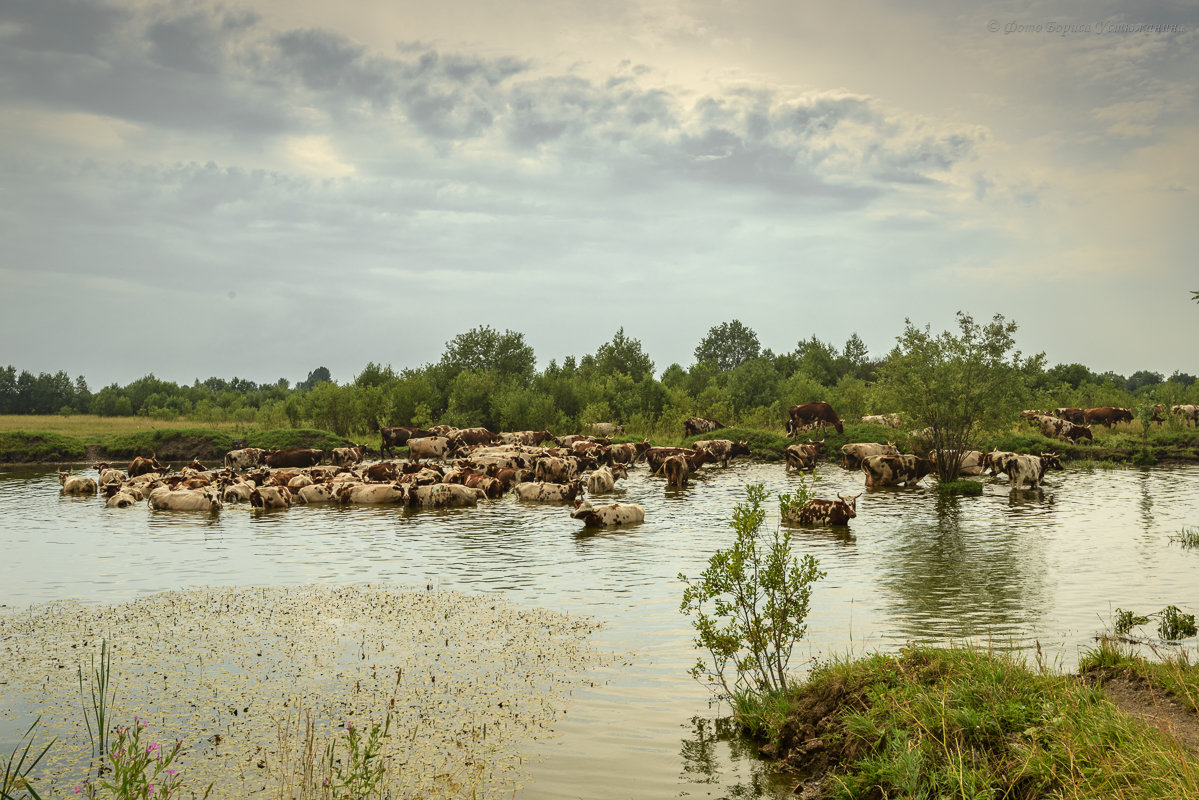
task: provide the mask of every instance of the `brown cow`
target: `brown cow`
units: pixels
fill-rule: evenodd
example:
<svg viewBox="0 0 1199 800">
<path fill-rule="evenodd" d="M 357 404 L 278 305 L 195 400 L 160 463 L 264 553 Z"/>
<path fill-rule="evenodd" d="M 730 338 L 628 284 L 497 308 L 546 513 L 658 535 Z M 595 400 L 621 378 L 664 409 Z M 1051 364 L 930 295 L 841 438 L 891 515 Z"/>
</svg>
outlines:
<svg viewBox="0 0 1199 800">
<path fill-rule="evenodd" d="M 856 500 L 861 494 L 846 496 L 838 494 L 839 500 L 810 499 L 801 506 L 791 506 L 785 510 L 784 519 L 790 522 L 806 525 L 847 525 L 849 520 L 856 517 Z"/>
<path fill-rule="evenodd" d="M 126 471 L 130 478 L 153 472 L 164 473 L 168 472 L 169 468 L 157 462 L 155 453 L 148 457 L 135 457 Z"/>
<path fill-rule="evenodd" d="M 802 430 L 825 425 L 832 425 L 838 433 L 843 433 L 843 422 L 837 415 L 830 404 L 820 401 L 815 401 L 789 407 L 789 419 L 786 426 L 787 433 L 794 437 Z"/>
<path fill-rule="evenodd" d="M 696 470 L 702 465 L 713 459 L 707 452 L 699 451 L 690 454 L 684 453 L 667 457 L 653 474 L 664 474 L 667 480 L 667 486 L 673 486 L 683 488 L 687 486 L 690 474 Z"/>
<path fill-rule="evenodd" d="M 1129 409 L 1118 407 L 1098 407 L 1085 410 L 1084 424 L 1100 424 L 1110 426 L 1122 421 L 1132 422 L 1134 415 Z"/>
<path fill-rule="evenodd" d="M 447 437 L 455 449 L 468 445 L 492 444 L 500 441 L 500 437 L 486 428 L 480 427 L 462 429 L 451 432 Z"/>
<path fill-rule="evenodd" d="M 266 453 L 263 460 L 268 467 L 275 468 L 305 468 L 320 464 L 324 456 L 324 451 L 319 449 L 305 448 L 290 448 L 292 449 L 271 450 Z"/>
<path fill-rule="evenodd" d="M 669 457 L 682 454 L 693 454 L 698 451 L 692 449 L 673 447 L 650 447 L 645 454 L 645 460 L 650 469 L 651 473 L 656 473 L 660 468 L 663 462 Z"/>
<path fill-rule="evenodd" d="M 59 472 L 59 479 L 62 486 L 60 493 L 70 495 L 89 495 L 96 494 L 98 489 L 96 481 L 90 478 L 72 475 L 68 472 Z"/>
<path fill-rule="evenodd" d="M 437 435 L 434 432 L 417 427 L 397 426 L 380 428 L 381 444 L 380 450 L 382 457 L 389 458 L 393 452 L 393 448 L 404 445 L 412 438 L 422 438 Z"/>
</svg>

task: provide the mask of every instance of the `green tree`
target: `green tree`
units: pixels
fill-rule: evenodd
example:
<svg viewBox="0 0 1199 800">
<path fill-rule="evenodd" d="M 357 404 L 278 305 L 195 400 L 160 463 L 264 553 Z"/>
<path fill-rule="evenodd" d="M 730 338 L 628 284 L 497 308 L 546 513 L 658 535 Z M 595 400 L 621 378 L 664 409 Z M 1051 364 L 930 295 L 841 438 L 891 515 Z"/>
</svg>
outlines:
<svg viewBox="0 0 1199 800">
<path fill-rule="evenodd" d="M 526 383 L 532 378 L 535 368 L 535 354 L 533 348 L 526 343 L 523 334 L 509 330 L 500 333 L 489 326 L 479 326 L 456 336 L 447 343 L 440 363 L 444 370 L 444 379 L 447 386 L 462 371 L 482 372 L 490 370 L 496 372 L 504 379 Z"/>
<path fill-rule="evenodd" d="M 772 536 L 761 533 L 765 518 L 764 502 L 769 495 L 761 484 L 747 486 L 747 501 L 736 506 L 731 524 L 736 536 L 730 548 L 713 553 L 705 570 L 694 583 L 683 574 L 677 576 L 685 585 L 680 611 L 693 618 L 697 646 L 708 652 L 709 661 L 700 658 L 690 672 L 698 680 L 706 677 L 724 698 L 737 698 L 747 692 L 757 695 L 779 693 L 788 687 L 788 667 L 793 648 L 805 635 L 813 583 L 825 576 L 811 554 L 795 559 L 790 533 L 776 525 Z"/>
<path fill-rule="evenodd" d="M 594 355 L 595 374 L 605 376 L 621 373 L 629 376 L 635 382 L 640 382 L 652 374 L 654 363 L 644 351 L 641 342 L 634 338 L 626 337 L 622 326 L 614 335 L 611 341 L 600 346 Z"/>
<path fill-rule="evenodd" d="M 798 363 L 798 368 L 825 386 L 834 386 L 843 372 L 841 360 L 835 345 L 823 342 L 813 335 L 810 340 L 798 342 L 793 354 Z"/>
<path fill-rule="evenodd" d="M 694 354 L 697 363 L 704 362 L 712 363 L 721 371 L 728 371 L 749 360 L 758 358 L 760 353 L 760 344 L 756 333 L 738 320 L 734 319 L 711 328 L 695 349 Z"/>
<path fill-rule="evenodd" d="M 1006 424 L 1015 417 L 1028 393 L 1028 376 L 1039 367 L 1044 354 L 1024 359 L 1014 348 L 1016 325 L 997 313 L 989 325 L 979 326 L 968 314 L 957 312 L 960 336 L 946 331 L 934 337 L 927 326 L 921 330 L 905 319 L 905 328 L 887 362 L 881 369 L 879 388 L 895 410 L 905 413 L 917 428 L 931 428 L 933 447 L 937 454 L 937 471 L 940 481 L 956 480 L 963 455 L 973 435 L 985 427 Z"/>
<path fill-rule="evenodd" d="M 739 416 L 744 414 L 754 407 L 768 406 L 777 399 L 780 378 L 774 369 L 772 361 L 766 358 L 755 358 L 739 364 L 729 373 L 725 390 Z"/>
<path fill-rule="evenodd" d="M 312 390 L 318 384 L 332 381 L 331 374 L 327 367 L 321 366 L 310 372 L 305 380 L 298 383 L 296 389 L 302 391 L 307 391 Z"/>
</svg>

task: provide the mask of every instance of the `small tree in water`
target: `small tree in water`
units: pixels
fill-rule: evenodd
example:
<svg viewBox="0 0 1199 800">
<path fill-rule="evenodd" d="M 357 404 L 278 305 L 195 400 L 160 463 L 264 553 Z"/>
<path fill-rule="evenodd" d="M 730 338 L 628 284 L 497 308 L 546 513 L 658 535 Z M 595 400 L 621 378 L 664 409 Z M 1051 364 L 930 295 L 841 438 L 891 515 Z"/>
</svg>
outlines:
<svg viewBox="0 0 1199 800">
<path fill-rule="evenodd" d="M 787 687 L 787 670 L 793 647 L 805 636 L 812 584 L 825 576 L 812 555 L 794 558 L 790 533 L 776 526 L 772 536 L 760 535 L 765 516 L 763 504 L 769 495 L 761 484 L 747 486 L 747 502 L 737 504 L 730 524 L 737 535 L 730 549 L 714 552 L 705 570 L 694 583 L 681 573 L 678 578 L 686 584 L 680 610 L 693 618 L 697 646 L 708 651 L 710 660 L 698 659 L 690 674 L 698 680 L 706 679 L 723 698 L 732 698 L 746 690 L 759 694 L 777 693 Z"/>
<path fill-rule="evenodd" d="M 1029 377 L 1042 371 L 1043 353 L 1026 359 L 1013 349 L 1016 324 L 997 314 L 989 325 L 980 326 L 968 315 L 958 311 L 959 337 L 945 331 L 934 337 L 928 326 L 920 330 L 907 319 L 905 329 L 880 371 L 879 390 L 919 428 L 928 428 L 937 460 L 938 479 L 946 483 L 957 478 L 963 456 L 973 435 L 982 428 L 1010 424 L 1028 394 Z"/>
</svg>

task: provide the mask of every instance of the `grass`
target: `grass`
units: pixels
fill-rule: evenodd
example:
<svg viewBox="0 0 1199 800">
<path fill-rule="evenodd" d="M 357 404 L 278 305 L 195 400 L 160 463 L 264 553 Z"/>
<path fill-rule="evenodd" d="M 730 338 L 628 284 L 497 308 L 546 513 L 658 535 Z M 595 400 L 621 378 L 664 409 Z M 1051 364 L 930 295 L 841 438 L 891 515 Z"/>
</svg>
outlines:
<svg viewBox="0 0 1199 800">
<path fill-rule="evenodd" d="M 1158 661 L 1152 661 L 1136 656 L 1131 648 L 1110 637 L 1101 637 L 1097 647 L 1087 651 L 1079 661 L 1079 672 L 1104 680 L 1113 677 L 1130 677 L 1166 692 L 1195 712 L 1199 713 L 1199 664 L 1193 664 L 1185 649 L 1161 655 Z"/>
<path fill-rule="evenodd" d="M 964 479 L 942 483 L 938 482 L 936 486 L 938 492 L 943 495 L 956 495 L 979 496 L 983 494 L 983 484 L 979 481 Z"/>
<path fill-rule="evenodd" d="M 1199 760 L 1176 742 L 1117 709 L 1098 688 L 1074 677 L 1031 668 L 1012 657 L 969 648 L 940 649 L 916 645 L 893 655 L 875 655 L 853 661 L 836 661 L 816 669 L 808 682 L 791 691 L 785 718 L 757 722 L 759 730 L 793 732 L 801 754 L 815 752 L 834 768 L 828 773 L 824 796 L 840 798 L 934 797 L 1077 798 L 1174 798 L 1199 796 Z M 787 766 L 803 769 L 811 756 L 798 755 L 776 742 Z M 814 730 L 822 746 L 814 749 L 802 739 Z"/>
<path fill-rule="evenodd" d="M 1199 528 L 1183 528 L 1177 535 L 1169 537 L 1171 542 L 1177 542 L 1185 549 L 1199 547 Z"/>
</svg>

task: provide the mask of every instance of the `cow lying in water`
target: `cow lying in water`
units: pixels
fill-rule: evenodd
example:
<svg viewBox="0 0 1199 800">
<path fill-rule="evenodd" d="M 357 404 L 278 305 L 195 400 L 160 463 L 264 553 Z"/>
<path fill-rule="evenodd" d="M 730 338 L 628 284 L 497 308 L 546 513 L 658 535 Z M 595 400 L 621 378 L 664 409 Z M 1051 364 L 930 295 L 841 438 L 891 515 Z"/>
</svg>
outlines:
<svg viewBox="0 0 1199 800">
<path fill-rule="evenodd" d="M 72 475 L 66 472 L 59 472 L 59 478 L 62 489 L 60 490 L 61 494 L 72 495 L 89 495 L 96 494 L 97 490 L 97 485 L 94 479 L 85 477 Z"/>
<path fill-rule="evenodd" d="M 543 502 L 566 502 L 573 501 L 582 491 L 582 485 L 580 481 L 574 480 L 564 484 L 545 482 L 527 482 L 516 484 L 514 490 L 519 500 Z"/>
<path fill-rule="evenodd" d="M 160 487 L 152 491 L 147 498 L 147 502 L 150 507 L 157 510 L 192 511 L 219 511 L 222 507 L 222 503 L 216 491 L 212 489 L 198 490 L 185 489 L 181 490 L 173 490 L 166 487 Z"/>
<path fill-rule="evenodd" d="M 572 518 L 579 519 L 584 522 L 584 526 L 589 528 L 606 527 L 644 522 L 645 512 L 643 505 L 614 503 L 595 507 L 585 500 L 575 500 L 575 509 L 571 513 Z"/>
</svg>

